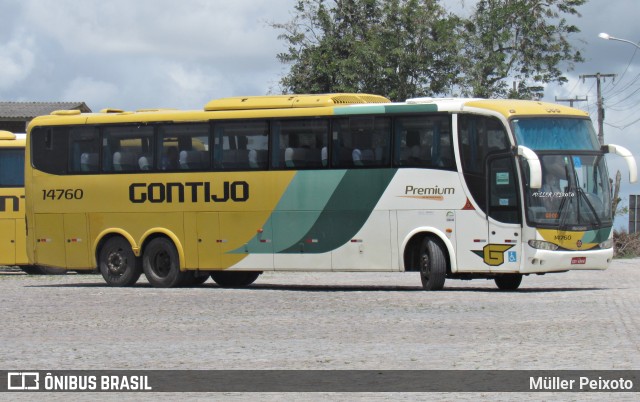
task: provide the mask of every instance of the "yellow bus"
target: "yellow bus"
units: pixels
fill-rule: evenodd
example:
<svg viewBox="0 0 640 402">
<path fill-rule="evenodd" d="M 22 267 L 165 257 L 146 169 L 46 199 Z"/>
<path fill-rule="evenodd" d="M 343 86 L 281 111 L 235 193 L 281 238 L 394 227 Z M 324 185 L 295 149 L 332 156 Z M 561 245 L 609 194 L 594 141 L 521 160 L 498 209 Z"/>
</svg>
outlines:
<svg viewBox="0 0 640 402">
<path fill-rule="evenodd" d="M 8 131 L 0 130 L 0 266 L 18 266 L 25 272 L 31 274 L 55 274 L 64 273 L 64 270 L 29 265 L 26 249 L 26 238 L 24 182 L 24 166 L 25 134 L 15 134 Z"/>
<path fill-rule="evenodd" d="M 0 131 L 0 265 L 9 266 L 28 266 L 28 261 L 26 250 L 26 225 L 24 219 L 24 158 L 25 136 L 16 135 L 7 131 Z"/>
<path fill-rule="evenodd" d="M 636 180 L 635 160 L 629 151 L 616 145 L 600 146 L 587 113 L 568 107 L 534 101 L 417 98 L 394 104 L 382 96 L 361 94 L 329 94 L 222 98 L 207 103 L 201 111 L 151 110 L 132 112 L 111 109 L 89 114 L 66 110 L 33 119 L 28 128 L 26 178 L 29 261 L 36 264 L 74 270 L 98 268 L 109 286 L 130 286 L 143 274 L 154 287 L 172 287 L 203 283 L 209 276 L 222 287 L 250 286 L 263 271 L 411 271 L 419 273 L 425 290 L 442 290 L 446 279 L 492 278 L 500 289 L 518 289 L 523 276 L 579 269 L 607 269 L 613 255 L 610 185 L 604 155 L 611 152 L 623 156 L 628 163 L 631 182 Z"/>
</svg>

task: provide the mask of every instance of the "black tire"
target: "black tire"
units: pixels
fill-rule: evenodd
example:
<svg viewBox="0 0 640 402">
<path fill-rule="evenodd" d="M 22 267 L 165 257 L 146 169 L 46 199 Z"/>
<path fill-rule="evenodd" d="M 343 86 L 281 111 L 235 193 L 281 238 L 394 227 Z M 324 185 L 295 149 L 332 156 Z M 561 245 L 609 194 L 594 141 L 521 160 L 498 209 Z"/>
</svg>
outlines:
<svg viewBox="0 0 640 402">
<path fill-rule="evenodd" d="M 39 267 L 42 272 L 42 274 L 47 275 L 63 275 L 67 273 L 68 272 L 64 269 L 60 268 L 46 267 Z"/>
<path fill-rule="evenodd" d="M 187 273 L 180 271 L 179 257 L 175 246 L 172 241 L 164 237 L 159 237 L 151 241 L 145 248 L 143 254 L 143 269 L 147 279 L 154 287 L 165 288 L 176 287 L 182 285 Z"/>
<path fill-rule="evenodd" d="M 23 266 L 20 266 L 21 270 L 26 273 L 30 275 L 62 275 L 67 273 L 65 269 L 58 268 L 46 267 L 34 265 L 27 265 Z"/>
<path fill-rule="evenodd" d="M 446 277 L 447 265 L 445 254 L 439 243 L 427 237 L 422 242 L 420 249 L 420 274 L 422 285 L 425 290 L 439 290 L 443 289 Z"/>
<path fill-rule="evenodd" d="M 495 282 L 498 288 L 502 290 L 516 290 L 520 286 L 522 279 L 522 274 L 503 274 L 495 278 Z"/>
<path fill-rule="evenodd" d="M 232 272 L 224 271 L 219 271 L 217 272 L 212 272 L 211 277 L 220 287 L 227 288 L 241 288 L 246 287 L 252 284 L 262 273 L 261 271 L 236 271 Z"/>
<path fill-rule="evenodd" d="M 75 270 L 76 274 L 82 275 L 91 274 L 96 274 L 100 273 L 98 269 L 95 269 L 91 270 Z"/>
<path fill-rule="evenodd" d="M 142 272 L 140 259 L 135 256 L 128 241 L 121 237 L 112 237 L 101 247 L 99 255 L 99 270 L 108 285 L 116 287 L 126 287 L 135 284 L 139 278 Z"/>
<path fill-rule="evenodd" d="M 186 287 L 190 287 L 197 286 L 201 285 L 209 279 L 209 274 L 203 275 L 200 272 L 200 275 L 196 275 L 196 271 L 185 271 L 185 275 L 182 282 L 181 286 Z"/>
<path fill-rule="evenodd" d="M 20 266 L 20 269 L 24 272 L 30 275 L 40 275 L 44 274 L 41 270 L 39 266 L 33 265 L 27 265 L 23 266 Z"/>
</svg>

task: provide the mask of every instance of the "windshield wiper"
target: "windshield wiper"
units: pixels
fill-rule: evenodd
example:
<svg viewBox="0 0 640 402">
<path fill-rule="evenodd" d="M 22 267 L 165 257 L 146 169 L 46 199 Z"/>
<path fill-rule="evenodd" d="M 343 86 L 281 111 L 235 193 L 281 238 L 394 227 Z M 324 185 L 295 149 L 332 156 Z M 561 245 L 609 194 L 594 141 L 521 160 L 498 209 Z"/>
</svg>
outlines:
<svg viewBox="0 0 640 402">
<path fill-rule="evenodd" d="M 568 229 L 568 225 L 566 225 L 567 217 L 569 215 L 568 211 L 565 215 L 564 210 L 567 204 L 567 198 L 571 198 L 569 203 L 570 205 L 573 201 L 573 197 L 569 197 L 565 196 L 564 198 L 563 196 L 558 209 L 558 212 L 560 220 L 558 226 L 559 231 L 564 231 Z M 572 192 L 572 188 L 570 187 L 566 190 L 569 194 Z"/>
<path fill-rule="evenodd" d="M 600 227 L 601 221 L 594 208 L 593 205 L 588 198 L 585 192 L 581 187 L 577 187 L 576 189 L 577 193 L 585 202 L 588 207 L 589 210 L 595 219 L 596 224 Z M 593 223 L 593 220 L 590 220 L 590 223 Z"/>
<path fill-rule="evenodd" d="M 570 178 L 570 173 L 568 164 L 565 157 L 564 169 L 565 167 L 565 176 L 568 181 L 568 186 L 565 190 L 560 204 L 558 209 L 559 219 L 560 217 L 559 226 L 559 230 L 563 231 L 567 229 L 569 225 L 566 225 L 567 217 L 569 213 L 564 214 L 564 210 L 567 204 L 567 198 L 571 198 L 569 204 L 573 203 L 573 186 L 572 182 Z"/>
</svg>

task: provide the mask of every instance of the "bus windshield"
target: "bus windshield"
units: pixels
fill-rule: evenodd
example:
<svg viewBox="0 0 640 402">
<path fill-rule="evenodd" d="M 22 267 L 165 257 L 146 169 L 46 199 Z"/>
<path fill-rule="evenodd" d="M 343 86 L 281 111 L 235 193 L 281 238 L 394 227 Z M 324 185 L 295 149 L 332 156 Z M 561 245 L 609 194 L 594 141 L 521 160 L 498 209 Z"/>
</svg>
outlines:
<svg viewBox="0 0 640 402">
<path fill-rule="evenodd" d="M 567 155 L 566 151 L 562 153 L 544 152 L 539 155 L 543 174 L 542 185 L 540 189 L 527 189 L 526 197 L 528 221 L 536 226 L 556 227 L 562 230 L 573 230 L 577 227 L 586 227 L 607 226 L 611 225 L 611 200 L 607 169 L 602 154 L 596 153 Z"/>
<path fill-rule="evenodd" d="M 599 150 L 600 146 L 595 133 L 591 120 L 582 118 L 555 117 L 551 118 L 544 118 L 537 117 L 533 118 L 521 118 L 512 120 L 512 124 L 518 145 L 523 145 L 535 151 L 542 150 L 587 150 L 592 151 Z"/>
<path fill-rule="evenodd" d="M 594 227 L 602 225 L 611 225 L 611 204 L 610 185 L 605 162 L 591 120 L 583 118 L 565 117 L 532 117 L 512 119 L 512 125 L 518 144 L 531 148 L 539 155 L 543 175 L 541 189 L 527 189 L 526 196 L 528 221 L 535 226 L 557 227 L 562 230 L 579 227 Z"/>
</svg>

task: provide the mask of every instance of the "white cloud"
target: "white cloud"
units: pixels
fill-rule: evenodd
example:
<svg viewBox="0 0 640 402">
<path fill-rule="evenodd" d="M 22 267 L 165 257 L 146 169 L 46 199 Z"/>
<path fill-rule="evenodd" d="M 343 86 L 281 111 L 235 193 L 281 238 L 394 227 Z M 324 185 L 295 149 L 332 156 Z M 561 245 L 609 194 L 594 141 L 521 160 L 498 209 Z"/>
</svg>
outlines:
<svg viewBox="0 0 640 402">
<path fill-rule="evenodd" d="M 101 105 L 108 104 L 118 97 L 118 87 L 114 84 L 93 79 L 89 77 L 78 77 L 71 81 L 63 92 L 61 101 L 82 101 L 86 103 L 91 107 L 91 105 Z"/>
<path fill-rule="evenodd" d="M 281 9 L 293 4 L 293 0 L 267 1 L 212 1 L 186 0 L 179 2 L 171 0 L 136 0 L 135 4 L 128 0 L 94 1 L 60 0 L 54 3 L 32 0 L 25 3 L 25 13 L 31 27 L 56 40 L 68 53 L 103 56 L 110 55 L 119 56 L 132 55 L 138 57 L 142 55 L 182 58 L 193 60 L 209 60 L 220 59 L 221 55 L 227 60 L 253 58 L 267 54 L 275 60 L 275 56 L 271 49 L 278 44 L 277 32 L 271 28 L 265 29 L 267 20 L 277 20 L 282 16 Z"/>
<path fill-rule="evenodd" d="M 30 37 L 19 36 L 12 39 L 4 45 L 0 44 L 0 90 L 10 89 L 8 88 L 16 87 L 26 79 L 32 71 L 34 66 L 35 58 L 33 50 L 33 39 Z"/>
<path fill-rule="evenodd" d="M 164 68 L 166 78 L 162 80 L 166 83 L 166 89 L 168 92 L 166 99 L 171 101 L 172 106 L 182 108 L 193 108 L 205 103 L 214 97 L 214 93 L 221 87 L 228 86 L 223 77 L 219 76 L 214 73 L 208 72 L 196 67 L 190 67 L 177 63 L 171 63 Z M 228 91 L 231 88 L 224 88 Z"/>
</svg>

